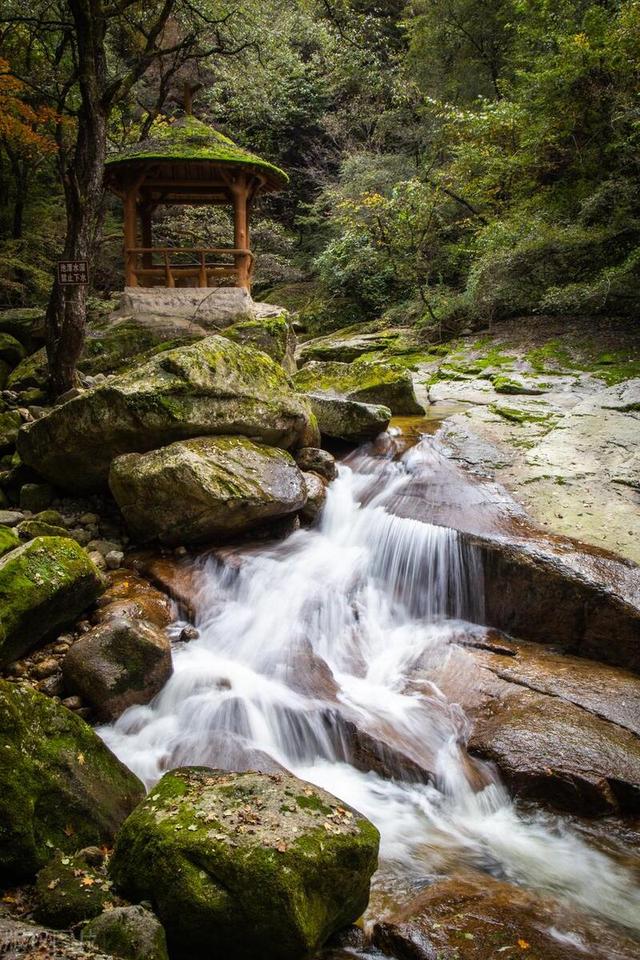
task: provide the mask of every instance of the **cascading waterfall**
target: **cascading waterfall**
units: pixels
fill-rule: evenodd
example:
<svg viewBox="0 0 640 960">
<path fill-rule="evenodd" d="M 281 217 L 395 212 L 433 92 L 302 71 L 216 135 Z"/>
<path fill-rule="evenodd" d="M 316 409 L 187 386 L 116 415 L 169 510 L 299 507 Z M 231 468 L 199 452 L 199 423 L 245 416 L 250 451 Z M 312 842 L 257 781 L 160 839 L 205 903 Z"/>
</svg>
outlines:
<svg viewBox="0 0 640 960">
<path fill-rule="evenodd" d="M 584 842 L 561 818 L 542 813 L 519 814 L 492 768 L 469 759 L 464 749 L 469 723 L 459 706 L 448 701 L 433 679 L 456 649 L 455 640 L 472 623 L 483 623 L 482 570 L 472 549 L 464 545 L 455 531 L 395 514 L 394 506 L 411 494 L 416 464 L 430 453 L 427 439 L 398 461 L 360 453 L 340 468 L 338 479 L 331 485 L 319 528 L 298 531 L 277 545 L 240 551 L 233 565 L 210 557 L 202 562 L 200 591 L 194 599 L 200 639 L 175 646 L 173 676 L 152 705 L 129 708 L 116 724 L 99 731 L 115 753 L 149 785 L 172 767 L 190 764 L 220 765 L 242 763 L 262 769 L 278 764 L 327 789 L 366 814 L 380 829 L 382 841 L 378 888 L 413 882 L 467 865 L 527 886 L 567 896 L 588 910 L 640 930 L 640 894 L 626 869 Z M 407 764 L 390 779 L 358 768 L 354 742 L 365 735 L 388 746 L 389 755 Z M 419 767 L 431 773 L 427 783 L 410 773 Z"/>
</svg>

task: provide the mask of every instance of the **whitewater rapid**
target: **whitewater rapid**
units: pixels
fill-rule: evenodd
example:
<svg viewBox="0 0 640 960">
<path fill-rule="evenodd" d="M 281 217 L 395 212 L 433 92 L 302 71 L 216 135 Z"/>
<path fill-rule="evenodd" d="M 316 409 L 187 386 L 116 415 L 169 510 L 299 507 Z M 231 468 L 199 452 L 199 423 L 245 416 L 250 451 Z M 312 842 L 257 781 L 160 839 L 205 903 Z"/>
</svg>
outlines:
<svg viewBox="0 0 640 960">
<path fill-rule="evenodd" d="M 568 897 L 587 911 L 640 930 L 640 893 L 628 871 L 600 851 L 587 845 L 560 816 L 518 811 L 493 768 L 469 759 L 464 748 L 470 727 L 461 706 L 449 702 L 434 680 L 451 655 L 464 656 L 454 640 L 471 624 L 483 624 L 483 580 L 480 560 L 453 530 L 394 513 L 394 508 L 410 495 L 431 442 L 427 438 L 398 460 L 359 454 L 340 466 L 317 528 L 299 530 L 278 544 L 238 552 L 232 564 L 210 556 L 200 563 L 199 590 L 193 598 L 199 639 L 174 647 L 174 675 L 151 704 L 129 708 L 116 723 L 99 731 L 112 750 L 149 785 L 174 766 L 234 764 L 239 757 L 267 758 L 338 796 L 368 816 L 381 831 L 381 851 L 377 887 L 416 883 L 469 866 L 535 889 Z M 432 774 L 428 784 L 411 777 L 387 779 L 352 765 L 353 728 L 382 740 Z"/>
</svg>

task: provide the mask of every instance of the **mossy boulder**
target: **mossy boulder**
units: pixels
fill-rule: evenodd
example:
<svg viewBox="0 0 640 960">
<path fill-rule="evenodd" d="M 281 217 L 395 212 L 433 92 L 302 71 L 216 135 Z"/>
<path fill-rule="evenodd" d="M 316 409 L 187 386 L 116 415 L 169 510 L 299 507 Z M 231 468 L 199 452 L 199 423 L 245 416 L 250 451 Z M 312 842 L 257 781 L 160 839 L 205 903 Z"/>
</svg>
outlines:
<svg viewBox="0 0 640 960">
<path fill-rule="evenodd" d="M 120 454 L 152 450 L 174 441 L 216 434 L 243 435 L 284 449 L 313 444 L 318 435 L 315 420 L 305 399 L 294 393 L 283 368 L 260 351 L 215 335 L 186 346 L 159 353 L 147 362 L 52 409 L 47 415 L 23 427 L 17 438 L 21 459 L 57 486 L 81 493 L 105 487 L 111 461 Z"/>
<path fill-rule="evenodd" d="M 323 393 L 363 402 L 388 406 L 394 415 L 404 415 L 423 414 L 424 410 L 417 401 L 410 372 L 398 364 L 359 359 L 352 363 L 313 361 L 308 363 L 294 375 L 294 383 L 299 390 L 306 393 Z"/>
<path fill-rule="evenodd" d="M 0 333 L 11 335 L 25 347 L 30 348 L 34 341 L 44 342 L 45 309 L 37 307 L 35 308 L 14 308 L 0 312 Z"/>
<path fill-rule="evenodd" d="M 324 791 L 287 774 L 228 773 L 202 768 L 188 768 L 168 772 L 124 824 L 118 836 L 109 868 L 117 889 L 131 900 L 149 899 L 165 927 L 171 955 L 178 960 L 196 960 L 217 956 L 232 960 L 298 960 L 316 951 L 331 934 L 359 918 L 368 903 L 370 878 L 377 865 L 379 834 L 371 823 Z"/>
<path fill-rule="evenodd" d="M 0 838 L 0 875 L 8 880 L 30 879 L 58 850 L 71 853 L 79 847 L 109 842 L 122 822 L 144 795 L 143 785 L 109 750 L 90 726 L 63 706 L 31 689 L 0 680 Z"/>
<path fill-rule="evenodd" d="M 22 541 L 32 540 L 38 537 L 68 537 L 68 530 L 64 527 L 58 526 L 35 518 L 22 521 L 17 527 L 18 533 Z"/>
<path fill-rule="evenodd" d="M 234 324 L 221 331 L 222 335 L 240 344 L 248 344 L 264 352 L 277 362 L 283 366 L 288 373 L 294 373 L 296 369 L 295 356 L 296 337 L 285 313 L 272 316 L 267 316 Z"/>
<path fill-rule="evenodd" d="M 63 929 L 98 916 L 107 908 L 113 905 L 112 883 L 103 870 L 96 866 L 89 847 L 89 856 L 83 850 L 73 854 L 59 853 L 38 872 L 36 883 L 36 895 L 37 899 L 36 920 L 56 929 Z"/>
<path fill-rule="evenodd" d="M 0 561 L 0 664 L 6 664 L 23 654 L 60 626 L 73 620 L 98 597 L 104 586 L 100 573 L 87 554 L 75 541 L 67 537 L 38 537 L 6 554 Z"/>
<path fill-rule="evenodd" d="M 84 926 L 82 933 L 83 941 L 93 943 L 101 949 L 123 960 L 168 960 L 167 944 L 163 927 L 155 916 L 141 905 L 128 905 L 107 910 Z"/>
<path fill-rule="evenodd" d="M 46 384 L 48 372 L 47 358 L 45 348 L 43 347 L 20 361 L 10 374 L 7 380 L 7 388 L 19 392 L 31 387 L 42 387 Z"/>
<path fill-rule="evenodd" d="M 175 443 L 145 454 L 128 453 L 113 461 L 109 479 L 111 490 L 133 535 L 140 541 L 156 539 L 168 545 L 220 540 L 254 529 L 274 520 L 291 515 L 303 507 L 306 501 L 306 490 L 302 476 L 292 456 L 282 449 L 264 446 L 240 437 L 205 437 Z"/>
<path fill-rule="evenodd" d="M 119 617 L 99 625 L 75 642 L 63 662 L 63 675 L 66 687 L 93 707 L 99 719 L 106 722 L 114 721 L 130 705 L 148 703 L 162 688 L 172 673 L 170 641 L 164 631 L 142 621 L 136 622 L 124 617 Z"/>
<path fill-rule="evenodd" d="M 20 545 L 20 540 L 14 531 L 6 526 L 0 525 L 0 557 L 4 556 L 7 553 Z"/>
<path fill-rule="evenodd" d="M 387 406 L 360 402 L 343 397 L 331 396 L 321 393 L 311 393 L 306 395 L 317 420 L 321 435 L 325 437 L 344 440 L 351 443 L 357 443 L 374 438 L 386 429 L 392 416 L 391 411 Z"/>
<path fill-rule="evenodd" d="M 15 444 L 19 429 L 22 423 L 22 418 L 17 410 L 9 410 L 0 413 L 0 451 L 10 450 Z"/>
<path fill-rule="evenodd" d="M 0 359 L 12 367 L 16 366 L 23 358 L 25 354 L 24 347 L 15 337 L 8 333 L 0 332 Z"/>
</svg>

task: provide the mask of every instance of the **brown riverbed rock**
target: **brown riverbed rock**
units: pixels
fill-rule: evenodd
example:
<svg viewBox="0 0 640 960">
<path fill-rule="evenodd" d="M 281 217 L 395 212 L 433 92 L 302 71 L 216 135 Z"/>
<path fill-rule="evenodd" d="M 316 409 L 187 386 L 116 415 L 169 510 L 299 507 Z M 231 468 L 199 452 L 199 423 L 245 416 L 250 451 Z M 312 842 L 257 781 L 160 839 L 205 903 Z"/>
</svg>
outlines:
<svg viewBox="0 0 640 960">
<path fill-rule="evenodd" d="M 180 442 L 145 454 L 128 454 L 118 458 L 112 463 L 109 482 L 114 496 L 133 535 L 140 541 L 158 540 L 167 545 L 223 540 L 296 513 L 307 501 L 307 492 L 302 475 L 290 454 L 282 449 L 262 446 L 242 437 L 204 437 Z"/>
<path fill-rule="evenodd" d="M 95 624 L 123 617 L 135 620 L 142 620 L 161 628 L 166 627 L 174 619 L 171 599 L 166 594 L 157 589 L 133 570 L 121 568 L 106 575 L 107 587 L 97 603 L 92 619 Z"/>
<path fill-rule="evenodd" d="M 129 899 L 150 899 L 164 926 L 172 958 L 197 960 L 217 955 L 233 960 L 295 960 L 313 953 L 332 933 L 359 918 L 368 902 L 370 878 L 377 864 L 378 832 L 367 820 L 329 794 L 290 775 L 225 774 L 206 768 L 187 768 L 167 773 L 120 830 L 109 869 L 117 887 Z"/>
<path fill-rule="evenodd" d="M 386 919 L 375 923 L 372 930 L 372 943 L 387 956 L 403 960 L 496 960 L 500 957 L 527 957 L 531 960 L 609 960 L 633 960 L 637 955 L 637 943 L 602 923 L 582 917 L 576 910 L 547 898 L 481 874 L 470 874 L 462 877 L 439 880 L 419 893 L 409 905 L 394 912 Z"/>
<path fill-rule="evenodd" d="M 441 664 L 423 674 L 427 683 L 434 681 L 450 700 L 460 703 L 473 722 L 468 747 L 474 755 L 496 763 L 513 794 L 542 801 L 560 809 L 590 815 L 639 812 L 640 808 L 640 745 L 638 711 L 640 704 L 640 677 L 620 669 L 563 654 L 540 645 L 481 636 L 481 629 L 464 641 L 464 650 L 453 648 Z M 418 682 L 420 671 L 414 676 L 413 685 Z"/>
<path fill-rule="evenodd" d="M 98 625 L 79 639 L 71 648 L 63 662 L 62 669 L 66 688 L 92 706 L 101 721 L 112 722 L 129 706 L 147 703 L 162 689 L 172 672 L 171 650 L 169 638 L 162 630 L 142 621 L 135 621 L 122 617 Z"/>
</svg>

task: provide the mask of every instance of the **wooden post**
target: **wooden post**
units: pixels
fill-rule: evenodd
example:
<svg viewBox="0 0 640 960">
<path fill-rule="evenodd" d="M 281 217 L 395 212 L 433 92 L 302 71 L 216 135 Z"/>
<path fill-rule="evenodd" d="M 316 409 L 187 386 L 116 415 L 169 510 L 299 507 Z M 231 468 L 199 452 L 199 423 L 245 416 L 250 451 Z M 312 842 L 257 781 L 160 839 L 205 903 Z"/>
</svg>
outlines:
<svg viewBox="0 0 640 960">
<path fill-rule="evenodd" d="M 125 286 L 137 286 L 136 265 L 136 255 L 131 252 L 137 245 L 136 238 L 137 231 L 136 226 L 137 211 L 136 206 L 137 186 L 129 186 L 124 197 L 124 247 L 125 269 Z"/>
<path fill-rule="evenodd" d="M 152 223 L 151 208 L 148 203 L 144 203 L 140 209 L 141 230 L 142 238 L 142 247 L 149 248 L 153 247 L 152 230 Z M 144 268 L 150 268 L 153 264 L 152 252 L 143 254 L 142 260 Z"/>
<path fill-rule="evenodd" d="M 234 248 L 249 250 L 248 187 L 245 174 L 239 174 L 232 187 L 234 210 Z M 250 288 L 249 269 L 249 257 L 245 254 L 235 256 L 236 274 L 236 286 Z"/>
</svg>

